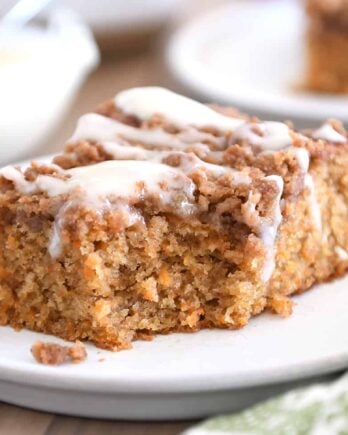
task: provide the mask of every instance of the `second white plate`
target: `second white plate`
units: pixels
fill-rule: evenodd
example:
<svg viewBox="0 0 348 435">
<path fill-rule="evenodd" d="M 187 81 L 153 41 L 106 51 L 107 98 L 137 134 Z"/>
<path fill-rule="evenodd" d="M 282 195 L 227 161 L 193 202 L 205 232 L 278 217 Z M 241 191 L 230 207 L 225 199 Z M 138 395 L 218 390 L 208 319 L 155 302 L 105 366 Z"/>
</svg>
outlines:
<svg viewBox="0 0 348 435">
<path fill-rule="evenodd" d="M 317 121 L 332 117 L 348 122 L 348 96 L 322 95 L 294 91 L 294 87 L 300 83 L 303 78 L 304 64 L 305 20 L 301 6 L 294 0 L 236 0 L 193 21 L 175 34 L 169 45 L 167 55 L 170 68 L 181 83 L 209 101 L 219 102 L 236 106 L 251 112 L 275 118 L 292 118 L 296 120 Z"/>
</svg>

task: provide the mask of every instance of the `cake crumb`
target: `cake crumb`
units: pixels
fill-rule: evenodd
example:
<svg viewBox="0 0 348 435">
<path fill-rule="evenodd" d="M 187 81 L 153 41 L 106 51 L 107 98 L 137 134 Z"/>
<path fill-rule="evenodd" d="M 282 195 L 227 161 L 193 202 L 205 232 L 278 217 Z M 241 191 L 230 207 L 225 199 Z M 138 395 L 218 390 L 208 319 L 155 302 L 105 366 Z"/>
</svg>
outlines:
<svg viewBox="0 0 348 435">
<path fill-rule="evenodd" d="M 276 295 L 269 299 L 269 308 L 275 313 L 283 317 L 288 317 L 292 314 L 293 306 L 293 301 L 287 297 L 285 296 L 280 295 Z"/>
<path fill-rule="evenodd" d="M 69 362 L 76 364 L 80 363 L 85 360 L 87 356 L 87 352 L 84 346 L 80 341 L 71 346 L 63 346 L 56 343 L 48 342 L 36 341 L 31 348 L 31 352 L 37 362 L 41 364 L 48 365 L 60 365 Z"/>
</svg>

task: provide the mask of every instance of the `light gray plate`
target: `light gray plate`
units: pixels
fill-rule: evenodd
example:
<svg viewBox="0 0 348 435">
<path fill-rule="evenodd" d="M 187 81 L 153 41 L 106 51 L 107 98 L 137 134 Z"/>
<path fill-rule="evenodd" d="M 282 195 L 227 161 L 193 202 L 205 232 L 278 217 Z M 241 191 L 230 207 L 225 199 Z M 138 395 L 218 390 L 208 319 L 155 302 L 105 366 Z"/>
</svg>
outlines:
<svg viewBox="0 0 348 435">
<path fill-rule="evenodd" d="M 88 359 L 81 364 L 50 367 L 40 365 L 34 361 L 30 353 L 30 347 L 37 340 L 64 341 L 27 331 L 16 332 L 8 327 L 0 327 L 0 400 L 42 410 L 91 417 L 126 419 L 148 419 L 191 418 L 236 409 L 289 388 L 288 383 L 330 373 L 345 368 L 348 361 L 348 342 L 347 338 L 348 322 L 348 278 L 319 286 L 301 296 L 295 298 L 296 304 L 294 314 L 286 320 L 274 315 L 264 314 L 252 320 L 248 326 L 237 331 L 208 330 L 193 334 L 176 334 L 158 337 L 151 342 L 135 342 L 133 350 L 116 353 L 104 351 L 88 345 Z"/>
</svg>

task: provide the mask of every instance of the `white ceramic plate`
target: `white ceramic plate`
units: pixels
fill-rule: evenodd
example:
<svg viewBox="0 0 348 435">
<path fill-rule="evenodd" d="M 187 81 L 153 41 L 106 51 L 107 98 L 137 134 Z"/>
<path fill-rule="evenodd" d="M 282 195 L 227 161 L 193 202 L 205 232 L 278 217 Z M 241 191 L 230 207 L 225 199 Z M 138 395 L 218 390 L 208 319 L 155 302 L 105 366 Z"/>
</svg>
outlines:
<svg viewBox="0 0 348 435">
<path fill-rule="evenodd" d="M 185 85 L 208 100 L 235 105 L 254 113 L 268 114 L 274 117 L 302 119 L 316 121 L 331 117 L 336 117 L 348 122 L 348 97 L 294 92 L 294 86 L 299 84 L 303 78 L 304 64 L 304 42 L 305 20 L 301 7 L 296 0 L 236 0 L 195 20 L 177 32 L 170 42 L 167 53 L 168 63 L 175 76 Z"/>
<path fill-rule="evenodd" d="M 274 315 L 264 314 L 252 320 L 248 326 L 238 331 L 208 330 L 193 334 L 175 334 L 158 337 L 151 342 L 135 342 L 133 350 L 114 353 L 98 349 L 88 344 L 88 359 L 81 364 L 50 367 L 37 364 L 30 354 L 30 347 L 38 339 L 63 343 L 62 340 L 27 331 L 16 332 L 8 327 L 0 327 L 0 400 L 33 408 L 54 412 L 92 417 L 127 419 L 166 419 L 199 417 L 220 412 L 235 410 L 294 386 L 293 382 L 343 369 L 348 365 L 347 316 L 348 295 L 346 279 L 320 286 L 295 299 L 298 304 L 292 317 L 286 320 Z"/>
<path fill-rule="evenodd" d="M 288 319 L 265 313 L 250 321 L 249 325 L 239 331 L 207 330 L 191 334 L 174 334 L 156 337 L 152 342 L 135 342 L 132 350 L 116 353 L 98 349 L 91 344 L 87 344 L 88 356 L 86 361 L 77 365 L 69 364 L 57 367 L 44 366 L 35 362 L 30 352 L 31 345 L 38 340 L 46 340 L 63 343 L 60 339 L 24 330 L 17 332 L 8 327 L 0 327 L 0 400 L 37 409 L 60 413 L 92 417 L 127 419 L 181 419 L 199 417 L 238 409 L 318 377 L 346 368 L 348 364 L 347 316 L 348 296 L 348 275 L 347 278 L 321 285 L 294 299 L 296 304 L 294 314 Z M 39 160 L 48 162 L 53 156 L 47 156 Z"/>
</svg>

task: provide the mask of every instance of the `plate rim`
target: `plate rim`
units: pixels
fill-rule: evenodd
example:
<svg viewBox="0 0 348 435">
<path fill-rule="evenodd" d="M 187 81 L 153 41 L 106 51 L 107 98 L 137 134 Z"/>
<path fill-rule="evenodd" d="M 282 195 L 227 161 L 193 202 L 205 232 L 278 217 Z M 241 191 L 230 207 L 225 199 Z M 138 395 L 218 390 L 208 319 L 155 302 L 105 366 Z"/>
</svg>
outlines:
<svg viewBox="0 0 348 435">
<path fill-rule="evenodd" d="M 28 362 L 18 362 L 9 366 L 0 355 L 0 381 L 62 390 L 87 391 L 99 393 L 126 393 L 131 394 L 188 393 L 247 389 L 308 379 L 346 369 L 348 362 L 348 349 L 342 349 L 340 353 L 333 356 L 328 356 L 314 362 L 298 362 L 286 367 L 277 368 L 269 367 L 266 371 L 240 374 L 234 373 L 229 379 L 226 373 L 215 374 L 207 380 L 206 374 L 198 374 L 195 378 L 191 375 L 181 376 L 179 380 L 175 378 L 168 378 L 154 374 L 145 378 L 133 380 L 128 378 L 104 376 L 100 373 L 94 377 L 84 373 L 76 377 L 76 374 L 64 371 L 64 366 L 45 366 Z M 56 342 L 70 343 L 59 338 L 40 333 L 44 337 L 51 337 Z M 0 333 L 3 328 L 12 330 L 11 326 L 0 326 Z M 86 343 L 87 351 L 89 347 L 96 347 L 92 344 Z M 348 276 L 342 279 L 348 281 Z M 200 331 L 193 334 L 200 334 Z M 108 353 L 102 349 L 103 353 Z"/>
</svg>

